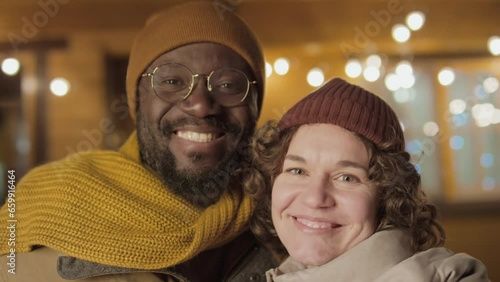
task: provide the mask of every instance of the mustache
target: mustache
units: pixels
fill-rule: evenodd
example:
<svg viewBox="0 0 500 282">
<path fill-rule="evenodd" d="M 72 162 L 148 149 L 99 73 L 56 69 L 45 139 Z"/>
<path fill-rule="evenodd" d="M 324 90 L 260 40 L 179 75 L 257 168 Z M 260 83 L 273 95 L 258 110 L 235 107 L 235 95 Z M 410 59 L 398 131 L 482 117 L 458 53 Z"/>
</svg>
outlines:
<svg viewBox="0 0 500 282">
<path fill-rule="evenodd" d="M 237 134 L 241 132 L 242 128 L 236 124 L 223 121 L 216 117 L 208 117 L 201 119 L 196 118 L 184 117 L 168 123 L 164 127 L 160 129 L 163 135 L 168 136 L 172 135 L 175 127 L 176 128 L 188 125 L 201 126 L 209 126 L 216 127 L 220 129 L 227 134 Z"/>
</svg>

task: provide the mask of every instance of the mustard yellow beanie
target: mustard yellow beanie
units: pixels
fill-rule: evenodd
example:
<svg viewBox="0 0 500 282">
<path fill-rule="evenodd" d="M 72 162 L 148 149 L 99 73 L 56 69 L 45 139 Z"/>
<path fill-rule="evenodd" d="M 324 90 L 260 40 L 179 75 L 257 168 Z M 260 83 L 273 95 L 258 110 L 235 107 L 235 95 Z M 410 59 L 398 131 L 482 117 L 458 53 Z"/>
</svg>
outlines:
<svg viewBox="0 0 500 282">
<path fill-rule="evenodd" d="M 263 53 L 256 36 L 245 22 L 235 14 L 221 6 L 222 4 L 216 1 L 206 1 L 204 2 L 189 2 L 158 13 L 148 19 L 145 26 L 135 39 L 131 50 L 127 72 L 126 86 L 129 109 L 132 119 L 136 120 L 136 100 L 138 80 L 147 67 L 158 57 L 167 52 L 187 44 L 209 42 L 221 44 L 232 49 L 246 60 L 250 67 L 257 82 L 258 96 L 258 104 L 259 114 L 262 104 L 264 87 L 265 65 Z"/>
</svg>

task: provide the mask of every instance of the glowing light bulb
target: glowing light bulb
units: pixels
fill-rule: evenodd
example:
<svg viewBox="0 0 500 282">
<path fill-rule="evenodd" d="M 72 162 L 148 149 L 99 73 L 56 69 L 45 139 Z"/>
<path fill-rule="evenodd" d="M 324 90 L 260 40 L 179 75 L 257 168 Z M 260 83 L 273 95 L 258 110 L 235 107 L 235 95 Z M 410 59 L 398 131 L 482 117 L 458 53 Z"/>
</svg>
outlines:
<svg viewBox="0 0 500 282">
<path fill-rule="evenodd" d="M 463 113 L 466 109 L 466 103 L 464 100 L 458 99 L 454 99 L 456 100 L 452 100 L 449 104 L 449 110 L 451 114 L 457 115 Z"/>
<path fill-rule="evenodd" d="M 382 64 L 382 60 L 380 56 L 375 54 L 368 56 L 366 60 L 366 65 L 368 66 L 372 66 L 378 68 L 380 68 Z"/>
<path fill-rule="evenodd" d="M 434 136 L 439 132 L 439 128 L 437 124 L 434 122 L 428 122 L 424 124 L 423 129 L 424 134 L 430 137 L 433 136 Z"/>
<path fill-rule="evenodd" d="M 392 36 L 395 41 L 399 43 L 403 43 L 409 40 L 411 36 L 411 32 L 405 25 L 399 24 L 397 24 L 393 26 L 392 31 Z"/>
<path fill-rule="evenodd" d="M 2 71 L 7 75 L 11 76 L 15 75 L 19 72 L 20 68 L 20 63 L 17 59 L 13 58 L 8 58 L 4 60 L 3 61 L 1 67 Z"/>
<path fill-rule="evenodd" d="M 308 84 L 313 87 L 317 87 L 324 83 L 324 75 L 323 71 L 319 68 L 313 68 L 308 72 L 307 79 Z"/>
<path fill-rule="evenodd" d="M 410 62 L 406 61 L 402 61 L 398 63 L 398 64 L 395 71 L 398 76 L 413 74 L 413 68 Z"/>
<path fill-rule="evenodd" d="M 360 62 L 356 59 L 350 59 L 347 63 L 345 67 L 345 74 L 352 78 L 356 78 L 360 76 L 362 72 L 362 67 Z"/>
<path fill-rule="evenodd" d="M 492 54 L 495 56 L 496 56 L 500 55 L 500 37 L 498 36 L 491 36 L 488 40 L 488 48 L 491 54 Z"/>
<path fill-rule="evenodd" d="M 69 81 L 63 78 L 54 78 L 50 83 L 50 89 L 53 94 L 57 96 L 64 96 L 68 93 L 70 88 L 70 84 Z"/>
<path fill-rule="evenodd" d="M 441 85 L 446 86 L 450 85 L 454 82 L 455 78 L 455 74 L 453 70 L 453 69 L 446 67 L 448 68 L 443 68 L 438 74 L 438 80 Z"/>
<path fill-rule="evenodd" d="M 289 70 L 289 63 L 288 59 L 284 58 L 280 58 L 276 60 L 274 64 L 274 68 L 275 72 L 279 75 L 285 75 Z"/>
<path fill-rule="evenodd" d="M 380 72 L 378 68 L 372 66 L 368 66 L 363 72 L 363 76 L 367 81 L 372 82 L 377 81 L 380 76 Z"/>
<path fill-rule="evenodd" d="M 415 31 L 421 29 L 425 22 L 425 16 L 422 12 L 418 11 L 414 11 L 414 12 L 409 13 L 406 18 L 406 21 L 407 25 L 410 29 Z"/>
<path fill-rule="evenodd" d="M 390 74 L 386 75 L 385 80 L 384 80 L 386 88 L 391 91 L 395 91 L 399 89 L 401 87 L 399 81 L 398 77 L 397 75 L 393 73 L 388 73 Z"/>
<path fill-rule="evenodd" d="M 489 77 L 485 79 L 482 84 L 484 88 L 485 91 L 489 94 L 493 93 L 499 89 L 500 84 L 497 78 L 495 77 Z"/>
<path fill-rule="evenodd" d="M 270 63 L 266 62 L 265 65 L 266 76 L 267 78 L 271 76 L 273 71 L 272 65 Z"/>
</svg>

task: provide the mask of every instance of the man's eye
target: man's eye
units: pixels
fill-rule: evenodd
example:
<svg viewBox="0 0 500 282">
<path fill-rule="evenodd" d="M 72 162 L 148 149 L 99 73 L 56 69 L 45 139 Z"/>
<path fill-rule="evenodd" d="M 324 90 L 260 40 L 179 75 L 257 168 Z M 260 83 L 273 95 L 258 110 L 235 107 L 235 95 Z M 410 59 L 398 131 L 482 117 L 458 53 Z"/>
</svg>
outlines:
<svg viewBox="0 0 500 282">
<path fill-rule="evenodd" d="M 218 86 L 220 88 L 234 88 L 234 84 L 232 83 L 223 83 Z"/>
<path fill-rule="evenodd" d="M 239 84 L 229 81 L 225 82 L 221 82 L 215 85 L 216 90 L 221 93 L 223 94 L 230 95 L 242 94 L 243 90 L 244 91 L 242 87 Z"/>
<path fill-rule="evenodd" d="M 163 80 L 162 83 L 163 84 L 177 85 L 181 85 L 183 83 L 179 80 L 175 79 L 165 79 L 167 80 Z"/>
</svg>

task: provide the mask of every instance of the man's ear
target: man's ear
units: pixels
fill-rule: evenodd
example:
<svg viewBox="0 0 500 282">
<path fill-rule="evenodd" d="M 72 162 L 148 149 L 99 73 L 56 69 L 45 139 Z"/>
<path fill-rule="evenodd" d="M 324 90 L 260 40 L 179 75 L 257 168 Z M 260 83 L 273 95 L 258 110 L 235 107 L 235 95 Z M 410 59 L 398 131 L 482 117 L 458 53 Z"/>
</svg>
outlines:
<svg viewBox="0 0 500 282">
<path fill-rule="evenodd" d="M 249 106 L 251 114 L 254 120 L 257 121 L 259 117 L 258 98 L 259 94 L 257 88 L 252 86 L 250 90 L 249 97 L 247 97 L 248 101 L 247 102 Z"/>
<path fill-rule="evenodd" d="M 141 100 L 145 99 L 147 96 L 149 91 L 153 91 L 150 84 L 149 77 L 142 77 L 138 79 L 137 84 L 135 96 L 136 104 L 135 112 L 137 116 L 139 111 L 139 107 L 141 103 Z"/>
</svg>

